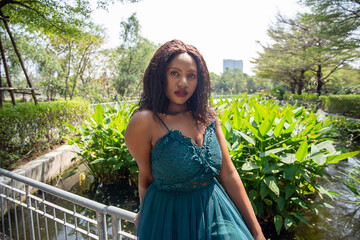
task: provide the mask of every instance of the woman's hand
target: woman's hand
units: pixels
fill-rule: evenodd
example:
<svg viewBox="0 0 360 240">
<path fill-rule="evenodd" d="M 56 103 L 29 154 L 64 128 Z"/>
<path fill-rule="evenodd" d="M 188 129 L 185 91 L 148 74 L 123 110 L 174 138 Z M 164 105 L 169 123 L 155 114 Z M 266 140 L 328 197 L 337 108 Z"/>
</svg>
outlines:
<svg viewBox="0 0 360 240">
<path fill-rule="evenodd" d="M 136 228 L 137 226 L 137 221 L 139 213 L 140 212 L 138 212 L 135 217 L 134 220 L 134 224 Z"/>
</svg>

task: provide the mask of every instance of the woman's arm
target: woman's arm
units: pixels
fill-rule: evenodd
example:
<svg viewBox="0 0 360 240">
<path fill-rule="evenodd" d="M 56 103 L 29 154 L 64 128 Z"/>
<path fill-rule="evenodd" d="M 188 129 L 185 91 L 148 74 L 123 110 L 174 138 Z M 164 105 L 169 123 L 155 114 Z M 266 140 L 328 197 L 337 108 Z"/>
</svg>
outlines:
<svg viewBox="0 0 360 240">
<path fill-rule="evenodd" d="M 222 153 L 222 164 L 219 177 L 222 184 L 225 190 L 236 206 L 240 212 L 253 236 L 257 240 L 261 240 L 265 239 L 260 226 L 258 222 L 255 214 L 242 182 L 238 173 L 236 169 L 231 160 L 227 147 L 226 141 L 221 129 L 218 119 L 216 119 L 216 134 Z"/>
<path fill-rule="evenodd" d="M 128 149 L 131 155 L 133 156 L 137 163 L 139 172 L 138 173 L 138 185 L 140 204 L 148 188 L 153 181 L 153 178 L 151 170 L 150 156 L 152 135 L 152 126 L 154 121 L 152 112 L 148 110 L 142 110 L 134 114 L 129 123 L 125 132 L 125 142 Z"/>
</svg>

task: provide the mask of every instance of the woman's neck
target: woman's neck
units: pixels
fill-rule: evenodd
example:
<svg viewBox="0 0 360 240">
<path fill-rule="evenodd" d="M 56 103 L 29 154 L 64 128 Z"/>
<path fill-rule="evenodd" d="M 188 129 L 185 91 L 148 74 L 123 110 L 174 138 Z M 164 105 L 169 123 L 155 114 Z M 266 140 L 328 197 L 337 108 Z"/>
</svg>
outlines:
<svg viewBox="0 0 360 240">
<path fill-rule="evenodd" d="M 170 102 L 169 108 L 168 106 L 167 114 L 175 115 L 181 113 L 186 113 L 188 110 L 187 104 L 178 105 L 172 104 Z"/>
</svg>

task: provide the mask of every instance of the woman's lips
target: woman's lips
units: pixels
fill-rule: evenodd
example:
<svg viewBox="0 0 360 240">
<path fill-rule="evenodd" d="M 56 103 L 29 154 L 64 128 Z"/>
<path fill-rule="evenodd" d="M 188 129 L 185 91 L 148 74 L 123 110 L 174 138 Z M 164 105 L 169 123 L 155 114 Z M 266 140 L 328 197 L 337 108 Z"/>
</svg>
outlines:
<svg viewBox="0 0 360 240">
<path fill-rule="evenodd" d="M 186 97 L 188 93 L 186 90 L 177 90 L 176 92 L 175 90 L 175 95 L 177 95 L 179 97 Z"/>
</svg>

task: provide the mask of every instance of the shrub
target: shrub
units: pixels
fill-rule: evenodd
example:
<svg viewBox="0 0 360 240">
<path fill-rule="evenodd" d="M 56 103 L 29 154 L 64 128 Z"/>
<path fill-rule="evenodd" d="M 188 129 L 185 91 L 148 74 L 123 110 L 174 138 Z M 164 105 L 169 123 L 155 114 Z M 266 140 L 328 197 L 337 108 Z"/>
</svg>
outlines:
<svg viewBox="0 0 360 240">
<path fill-rule="evenodd" d="M 69 139 L 69 144 L 74 144 L 80 147 L 80 151 L 77 153 L 80 158 L 80 162 L 86 165 L 89 170 L 89 174 L 93 175 L 96 181 L 101 183 L 108 184 L 116 183 L 125 178 L 129 179 L 129 184 L 133 183 L 137 184 L 137 166 L 136 162 L 132 157 L 126 147 L 124 139 L 125 130 L 130 118 L 132 105 L 125 102 L 121 104 L 117 103 L 115 107 L 107 106 L 107 110 L 105 111 L 102 105 L 98 104 L 93 114 L 78 127 L 67 124 L 69 128 L 78 133 L 80 135 Z M 78 170 L 75 169 L 71 174 Z"/>
<path fill-rule="evenodd" d="M 18 103 L 14 106 L 6 103 L 0 111 L 0 161 L 0 167 L 11 170 L 17 166 L 17 162 L 20 157 L 30 152 L 42 151 L 49 148 L 50 145 L 55 144 L 63 140 L 66 135 L 70 133 L 67 127 L 63 125 L 63 122 L 70 122 L 75 125 L 83 121 L 89 112 L 88 103 L 84 101 L 61 101 L 57 102 L 41 102 L 37 105 L 30 103 Z"/>
<path fill-rule="evenodd" d="M 283 100 L 283 97 L 285 93 L 285 89 L 282 87 L 276 87 L 272 88 L 270 92 L 272 93 L 270 94 L 280 100 Z"/>
<path fill-rule="evenodd" d="M 315 102 L 319 101 L 319 98 L 317 94 L 313 93 L 311 93 L 303 92 L 301 95 L 288 93 L 284 94 L 284 100 L 293 101 L 313 102 Z"/>
<path fill-rule="evenodd" d="M 338 113 L 347 116 L 358 118 L 360 118 L 360 95 L 331 95 L 329 96 L 323 96 L 321 97 L 322 107 L 327 111 L 331 113 Z"/>
<path fill-rule="evenodd" d="M 227 141 L 231 157 L 243 181 L 249 197 L 256 214 L 265 222 L 273 222 L 278 233 L 283 228 L 287 229 L 301 222 L 309 223 L 302 214 L 302 209 L 311 209 L 317 213 L 317 205 L 330 206 L 324 202 L 316 202 L 308 201 L 308 197 L 317 193 L 321 198 L 332 198 L 331 194 L 318 183 L 317 178 L 326 176 L 326 165 L 336 163 L 343 159 L 357 154 L 359 152 L 353 152 L 342 154 L 335 149 L 331 140 L 321 136 L 331 128 L 330 121 L 321 110 L 317 114 L 302 107 L 290 106 L 280 107 L 271 100 L 263 100 L 257 97 L 248 98 L 245 94 L 242 98 L 236 98 L 221 100 L 216 103 L 215 108 L 220 112 L 219 117 L 221 127 Z"/>
</svg>

